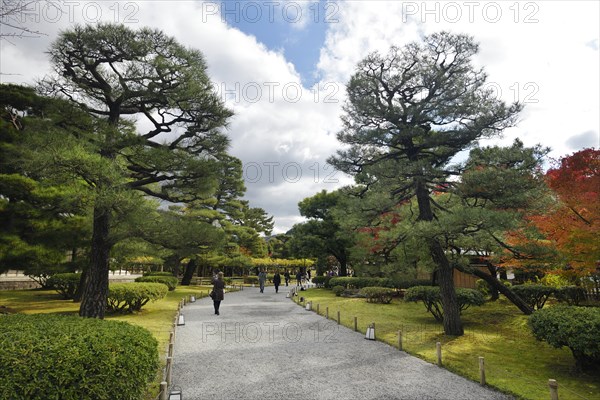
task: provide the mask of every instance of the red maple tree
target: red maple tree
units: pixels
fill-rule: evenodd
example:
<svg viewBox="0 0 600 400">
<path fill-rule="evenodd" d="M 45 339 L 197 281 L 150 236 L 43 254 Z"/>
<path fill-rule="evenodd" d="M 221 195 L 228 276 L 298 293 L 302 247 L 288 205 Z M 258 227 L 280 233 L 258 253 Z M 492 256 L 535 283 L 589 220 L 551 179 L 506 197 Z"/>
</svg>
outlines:
<svg viewBox="0 0 600 400">
<path fill-rule="evenodd" d="M 544 215 L 531 217 L 534 223 L 555 245 L 566 261 L 576 272 L 585 274 L 595 269 L 600 257 L 600 150 L 589 148 L 577 152 L 558 161 L 555 166 L 547 171 L 546 176 L 548 186 L 556 193 L 557 203 L 556 207 Z"/>
</svg>

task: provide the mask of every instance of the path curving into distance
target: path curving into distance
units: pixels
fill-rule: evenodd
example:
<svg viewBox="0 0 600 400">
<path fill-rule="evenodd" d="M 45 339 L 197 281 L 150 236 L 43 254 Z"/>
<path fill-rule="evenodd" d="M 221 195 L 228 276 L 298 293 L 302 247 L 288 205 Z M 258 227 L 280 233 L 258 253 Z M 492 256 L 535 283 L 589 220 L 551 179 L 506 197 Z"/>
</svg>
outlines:
<svg viewBox="0 0 600 400">
<path fill-rule="evenodd" d="M 267 399 L 330 400 L 407 399 L 423 400 L 434 399 L 478 400 L 495 399 L 512 399 L 512 397 L 499 393 L 382 343 L 364 339 L 364 333 L 356 332 L 296 305 L 291 299 L 286 298 L 287 289 L 284 285 L 276 295 L 273 287 L 267 287 L 262 295 L 257 288 L 246 288 L 242 291 L 226 294 L 220 308 L 220 316 L 214 315 L 212 301 L 208 297 L 186 305 L 183 310 L 186 325 L 177 327 L 175 343 L 172 385 L 182 389 L 183 398 L 187 400 L 206 399 Z"/>
</svg>

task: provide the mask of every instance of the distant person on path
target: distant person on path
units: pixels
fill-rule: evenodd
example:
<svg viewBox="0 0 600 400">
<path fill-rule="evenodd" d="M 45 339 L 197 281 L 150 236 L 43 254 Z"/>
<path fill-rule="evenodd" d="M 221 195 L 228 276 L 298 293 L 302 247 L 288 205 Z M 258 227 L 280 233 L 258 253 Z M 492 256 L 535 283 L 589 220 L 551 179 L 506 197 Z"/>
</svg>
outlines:
<svg viewBox="0 0 600 400">
<path fill-rule="evenodd" d="M 307 271 L 307 281 L 310 281 L 311 279 L 311 273 L 310 269 L 308 270 Z"/>
<path fill-rule="evenodd" d="M 302 286 L 302 279 L 303 275 L 299 269 L 296 275 L 297 282 L 297 286 L 303 287 Z"/>
<path fill-rule="evenodd" d="M 259 283 L 260 289 L 260 293 L 264 293 L 264 288 L 267 277 L 267 275 L 265 271 L 263 270 L 261 270 L 258 276 Z"/>
<path fill-rule="evenodd" d="M 288 286 L 290 279 L 290 275 L 288 271 L 287 270 L 284 272 L 285 284 L 287 286 Z"/>
<path fill-rule="evenodd" d="M 279 273 L 280 272 L 275 272 L 273 279 L 273 285 L 274 283 L 276 293 L 278 293 L 278 289 L 281 282 L 281 277 Z"/>
<path fill-rule="evenodd" d="M 212 296 L 214 305 L 215 314 L 220 316 L 219 310 L 221 301 L 225 300 L 224 299 L 224 290 L 225 286 L 223 276 L 223 272 L 218 272 L 216 279 L 213 282 Z"/>
</svg>

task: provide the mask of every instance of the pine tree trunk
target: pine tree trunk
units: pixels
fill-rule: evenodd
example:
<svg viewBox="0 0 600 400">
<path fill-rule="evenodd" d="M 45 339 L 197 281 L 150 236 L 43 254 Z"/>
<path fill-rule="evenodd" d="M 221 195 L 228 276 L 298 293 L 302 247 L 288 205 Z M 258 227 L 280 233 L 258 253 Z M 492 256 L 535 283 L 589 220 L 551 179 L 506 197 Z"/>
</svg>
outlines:
<svg viewBox="0 0 600 400">
<path fill-rule="evenodd" d="M 453 274 L 453 269 L 449 262 L 442 246 L 437 239 L 431 238 L 427 244 L 432 258 L 434 262 L 438 267 L 437 277 L 439 282 L 440 292 L 444 314 L 444 331 L 446 335 L 459 336 L 463 335 L 464 333 L 460 316 L 460 311 L 454 287 Z M 416 195 L 419 207 L 419 215 L 418 219 L 422 221 L 433 221 L 434 217 L 431 207 L 429 193 L 424 182 L 416 179 Z"/>
<path fill-rule="evenodd" d="M 346 259 L 342 259 L 340 262 L 340 265 L 339 276 L 347 276 L 347 263 Z"/>
<path fill-rule="evenodd" d="M 83 294 L 83 289 L 85 286 L 85 282 L 87 278 L 88 272 L 87 274 L 88 269 L 86 267 L 82 272 L 80 279 L 79 284 L 76 291 L 74 295 L 73 301 L 76 302 L 80 302 L 82 298 Z"/>
<path fill-rule="evenodd" d="M 490 293 L 491 297 L 490 299 L 491 301 L 495 301 L 499 299 L 499 292 L 496 286 L 493 286 L 488 284 L 490 287 Z M 498 268 L 493 265 L 490 263 L 488 263 L 488 269 L 490 273 L 490 276 L 495 277 L 497 276 Z"/>
<path fill-rule="evenodd" d="M 83 317 L 96 318 L 103 319 L 104 317 L 107 300 L 108 291 L 109 257 L 111 246 L 109 239 L 110 211 L 95 205 L 94 211 L 93 230 L 90 263 L 87 273 L 82 294 L 82 301 L 80 306 L 79 315 Z"/>
<path fill-rule="evenodd" d="M 194 272 L 196 271 L 197 265 L 196 261 L 193 257 L 188 263 L 183 277 L 182 280 L 181 285 L 185 286 L 189 286 L 193 277 Z"/>
<path fill-rule="evenodd" d="M 442 247 L 436 239 L 431 239 L 429 245 L 429 249 L 432 256 L 433 260 L 438 267 L 438 277 L 443 310 L 444 314 L 443 322 L 445 335 L 462 336 L 464 331 L 460 317 L 460 311 L 454 286 L 453 275 L 453 269 L 448 260 L 444 252 Z"/>
</svg>

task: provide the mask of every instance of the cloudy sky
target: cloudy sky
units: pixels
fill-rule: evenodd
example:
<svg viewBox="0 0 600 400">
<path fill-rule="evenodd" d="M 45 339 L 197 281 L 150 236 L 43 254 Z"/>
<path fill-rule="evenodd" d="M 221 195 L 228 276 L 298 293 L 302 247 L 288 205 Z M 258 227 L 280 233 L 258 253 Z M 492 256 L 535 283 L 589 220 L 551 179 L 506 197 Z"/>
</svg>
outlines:
<svg viewBox="0 0 600 400">
<path fill-rule="evenodd" d="M 231 139 L 231 153 L 243 160 L 248 199 L 253 207 L 261 207 L 275 217 L 275 233 L 284 232 L 301 220 L 296 206 L 299 201 L 323 189 L 332 190 L 351 181 L 326 164 L 326 159 L 340 147 L 334 135 L 340 128 L 341 107 L 345 99 L 345 85 L 360 60 L 374 49 L 386 53 L 391 45 L 401 46 L 426 34 L 442 30 L 471 34 L 481 45 L 475 62 L 487 69 L 490 85 L 503 100 L 525 102 L 520 124 L 493 142 L 507 144 L 518 137 L 527 145 L 542 144 L 552 148 L 551 157 L 560 157 L 586 147 L 600 147 L 599 2 L 595 1 L 338 1 L 160 1 L 80 1 L 40 3 L 18 20 L 45 34 L 36 38 L 0 40 L 0 81 L 30 84 L 50 71 L 45 50 L 60 31 L 76 23 L 121 22 L 133 28 L 147 26 L 159 28 L 185 45 L 202 50 L 216 89 L 234 112 L 227 131 Z M 11 32 L 3 25 L 3 33 Z"/>
</svg>

